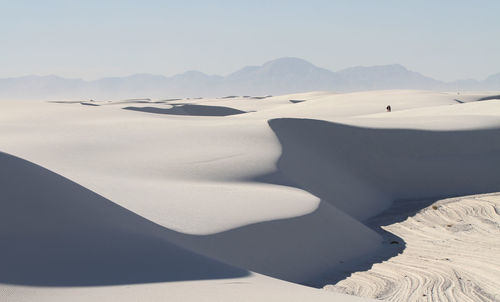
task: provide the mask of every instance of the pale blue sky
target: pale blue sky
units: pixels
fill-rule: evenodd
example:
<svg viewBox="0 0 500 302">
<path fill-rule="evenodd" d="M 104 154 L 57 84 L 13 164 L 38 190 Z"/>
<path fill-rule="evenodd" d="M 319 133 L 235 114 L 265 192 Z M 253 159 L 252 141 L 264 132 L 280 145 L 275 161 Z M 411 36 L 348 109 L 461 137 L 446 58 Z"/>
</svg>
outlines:
<svg viewBox="0 0 500 302">
<path fill-rule="evenodd" d="M 412 1 L 408 0 L 324 1 L 317 0 L 301 1 L 189 1 L 119 0 L 83 1 L 44 0 L 22 1 L 0 0 L 0 78 L 32 74 L 44 75 L 49 74 L 90 79 L 108 76 L 118 76 L 140 73 L 171 75 L 189 70 L 199 70 L 206 73 L 225 75 L 247 65 L 258 65 L 273 59 L 286 56 L 300 57 L 318 65 L 335 71 L 357 65 L 377 65 L 399 63 L 410 69 L 441 80 L 454 80 L 460 78 L 482 79 L 491 74 L 500 72 L 500 1 L 465 1 L 456 0 Z"/>
</svg>

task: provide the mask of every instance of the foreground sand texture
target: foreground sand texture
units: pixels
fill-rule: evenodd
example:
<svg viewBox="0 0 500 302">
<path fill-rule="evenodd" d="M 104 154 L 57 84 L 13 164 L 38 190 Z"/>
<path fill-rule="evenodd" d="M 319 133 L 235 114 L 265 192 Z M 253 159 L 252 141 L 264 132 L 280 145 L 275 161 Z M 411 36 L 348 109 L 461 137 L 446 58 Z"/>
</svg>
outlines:
<svg viewBox="0 0 500 302">
<path fill-rule="evenodd" d="M 383 262 L 375 264 L 370 270 L 355 273 L 335 285 L 327 285 L 324 289 L 339 292 L 391 301 L 500 301 L 500 295 L 500 227 L 500 193 L 489 195 L 475 195 L 441 200 L 436 202 L 403 221 L 385 225 L 387 223 L 401 218 L 422 201 L 410 201 L 402 202 L 389 211 L 370 220 L 370 224 L 382 225 L 383 230 L 398 237 L 398 240 L 387 235 L 388 243 L 398 244 L 405 242 L 405 247 L 402 253 Z M 389 244 L 385 250 L 398 248 Z M 382 250 L 381 255 L 387 251 Z"/>
<path fill-rule="evenodd" d="M 400 242 L 392 252 L 380 255 L 380 251 L 387 249 L 387 236 L 378 230 L 376 219 L 386 211 L 402 205 L 401 201 L 428 200 L 500 191 L 500 103 L 495 92 L 464 94 L 398 90 L 340 94 L 317 92 L 280 96 L 256 96 L 209 99 L 97 101 L 6 101 L 1 103 L 0 122 L 0 239 L 0 300 L 15 301 L 85 301 L 98 299 L 107 301 L 166 300 L 199 301 L 373 301 L 308 286 L 322 287 L 334 278 L 340 291 L 373 297 L 399 297 L 404 300 L 418 299 L 412 287 L 399 287 L 371 277 L 374 294 L 364 287 L 365 281 L 351 285 L 346 265 L 356 263 L 369 266 L 412 251 L 413 240 L 426 240 L 415 234 L 406 242 L 405 234 L 394 231 Z M 458 278 L 443 280 L 485 299 L 496 299 L 492 288 L 499 277 L 480 279 L 468 270 L 470 283 L 457 283 Z M 412 278 L 434 282 L 445 279 L 442 274 L 428 275 L 409 273 Z M 495 253 L 495 233 L 482 235 L 488 252 Z M 426 228 L 441 228 L 447 212 L 425 223 Z M 402 221 L 430 205 L 417 203 L 411 213 L 403 214 Z M 466 240 L 466 232 L 455 232 L 463 244 L 476 248 Z M 472 229 L 481 229 L 486 222 L 478 218 Z M 499 271 L 492 256 L 488 270 Z M 453 255 L 439 256 L 433 254 L 428 256 L 453 259 Z M 440 251 L 439 242 L 428 253 Z M 475 265 L 470 256 L 463 265 Z M 450 253 L 462 247 L 449 245 Z M 427 300 L 444 298 L 428 294 Z M 384 112 L 389 103 L 394 112 Z"/>
</svg>

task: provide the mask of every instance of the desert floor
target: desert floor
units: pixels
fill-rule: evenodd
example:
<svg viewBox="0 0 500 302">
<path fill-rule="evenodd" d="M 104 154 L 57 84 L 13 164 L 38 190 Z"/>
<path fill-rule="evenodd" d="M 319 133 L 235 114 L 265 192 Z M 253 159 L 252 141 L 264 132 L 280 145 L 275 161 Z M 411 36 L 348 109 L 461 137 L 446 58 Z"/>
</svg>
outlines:
<svg viewBox="0 0 500 302">
<path fill-rule="evenodd" d="M 0 101 L 0 300 L 4 301 L 164 301 L 371 301 L 375 298 L 396 301 L 498 301 L 500 297 L 500 198 L 500 126 L 500 92 L 455 93 L 406 90 L 345 93 L 313 92 L 293 95 L 155 100 L 151 99 L 78 101 L 58 100 Z"/>
</svg>

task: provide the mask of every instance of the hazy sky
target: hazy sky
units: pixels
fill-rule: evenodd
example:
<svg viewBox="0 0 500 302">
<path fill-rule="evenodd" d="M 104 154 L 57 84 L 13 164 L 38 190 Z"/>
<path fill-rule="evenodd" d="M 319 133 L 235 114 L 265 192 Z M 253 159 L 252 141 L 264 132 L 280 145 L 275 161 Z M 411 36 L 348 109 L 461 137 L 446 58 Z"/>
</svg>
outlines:
<svg viewBox="0 0 500 302">
<path fill-rule="evenodd" d="M 443 0 L 421 1 L 401 0 L 291 1 L 229 1 L 152 1 L 36 0 L 0 0 L 0 78 L 32 74 L 54 74 L 67 77 L 81 77 L 87 79 L 143 73 L 171 75 L 189 70 L 199 70 L 206 73 L 225 75 L 247 65 L 259 65 L 273 59 L 286 56 L 300 57 L 320 66 L 334 71 L 357 65 L 378 65 L 400 63 L 410 69 L 441 80 L 454 80 L 460 78 L 473 78 L 482 79 L 491 74 L 500 72 L 500 1 Z"/>
</svg>

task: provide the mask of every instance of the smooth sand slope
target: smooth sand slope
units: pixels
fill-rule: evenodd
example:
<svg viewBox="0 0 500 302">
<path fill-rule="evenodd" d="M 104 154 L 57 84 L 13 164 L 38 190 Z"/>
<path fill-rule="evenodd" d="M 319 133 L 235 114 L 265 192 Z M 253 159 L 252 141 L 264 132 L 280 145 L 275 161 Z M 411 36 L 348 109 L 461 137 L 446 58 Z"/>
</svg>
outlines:
<svg viewBox="0 0 500 302">
<path fill-rule="evenodd" d="M 58 286 L 80 286 L 124 284 L 240 277 L 248 275 L 247 271 L 234 268 L 190 252 L 172 244 L 164 239 L 163 228 L 50 171 L 31 163 L 4 153 L 0 153 L 2 193 L 0 228 L 2 243 L 6 245 L 0 252 L 1 265 L 0 282 L 25 285 Z"/>
<path fill-rule="evenodd" d="M 350 94 L 312 93 L 272 97 L 175 100 L 140 100 L 89 102 L 1 102 L 0 145 L 2 167 L 1 180 L 1 236 L 6 247 L 1 252 L 0 294 L 12 301 L 30 300 L 35 295 L 41 300 L 106 298 L 121 301 L 166 299 L 230 301 L 237 300 L 302 301 L 306 300 L 355 301 L 360 299 L 294 284 L 325 285 L 335 271 L 348 263 L 358 263 L 385 248 L 385 236 L 363 222 L 385 211 L 395 200 L 431 198 L 500 191 L 500 118 L 500 100 L 475 101 L 492 94 L 461 95 L 420 91 L 376 91 Z M 386 104 L 391 104 L 394 112 L 384 113 Z M 409 294 L 409 290 L 398 290 L 399 298 Z"/>
</svg>

